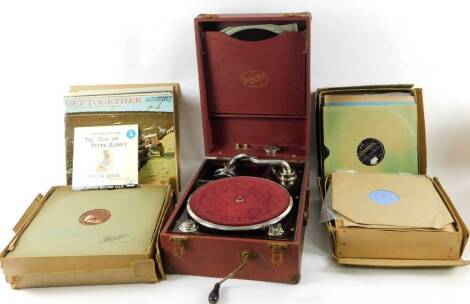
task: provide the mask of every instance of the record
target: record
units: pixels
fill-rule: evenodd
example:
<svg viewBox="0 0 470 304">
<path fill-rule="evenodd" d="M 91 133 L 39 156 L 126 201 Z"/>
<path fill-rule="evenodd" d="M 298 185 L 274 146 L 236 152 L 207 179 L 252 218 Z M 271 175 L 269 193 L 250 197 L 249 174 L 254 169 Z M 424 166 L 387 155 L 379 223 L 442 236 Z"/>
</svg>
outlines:
<svg viewBox="0 0 470 304">
<path fill-rule="evenodd" d="M 66 187 L 57 188 L 46 201 L 27 228 L 22 234 L 13 251 L 8 253 L 8 257 L 37 257 L 60 256 L 81 256 L 135 254 L 147 254 L 165 202 L 167 187 L 148 185 L 142 185 L 138 188 L 130 189 L 102 190 L 74 191 Z"/>
<path fill-rule="evenodd" d="M 246 29 L 237 32 L 231 35 L 232 37 L 240 40 L 249 41 L 256 41 L 268 39 L 277 36 L 278 34 L 274 32 L 268 30 L 262 29 Z"/>
<path fill-rule="evenodd" d="M 227 35 L 240 40 L 249 41 L 258 41 L 268 39 L 276 36 L 284 32 L 298 32 L 298 27 L 296 23 L 289 24 L 282 25 L 270 24 L 261 24 L 245 25 L 230 27 L 226 27 L 220 31 Z"/>
<path fill-rule="evenodd" d="M 191 196 L 188 201 L 187 210 L 191 217 L 202 225 L 211 228 L 223 230 L 247 230 L 258 229 L 278 222 L 284 218 L 290 211 L 292 207 L 292 199 L 287 190 L 278 184 L 270 180 L 256 177 L 244 176 L 236 176 L 213 181 L 197 189 Z"/>
<path fill-rule="evenodd" d="M 398 228 L 443 229 L 448 229 L 448 225 L 454 221 L 451 215 L 430 179 L 425 176 L 415 175 L 405 175 L 374 173 L 353 173 L 337 172 L 332 175 L 332 209 L 345 218 L 344 224 L 349 226 L 359 226 L 375 228 L 389 228 L 394 227 Z M 348 222 L 354 222 L 349 225 Z"/>
<path fill-rule="evenodd" d="M 366 95 L 328 95 L 323 98 L 323 152 L 324 173 L 325 177 L 338 170 L 354 170 L 358 172 L 378 172 L 391 173 L 404 172 L 412 174 L 418 174 L 418 154 L 417 109 L 414 97 L 410 94 L 370 94 Z"/>
</svg>

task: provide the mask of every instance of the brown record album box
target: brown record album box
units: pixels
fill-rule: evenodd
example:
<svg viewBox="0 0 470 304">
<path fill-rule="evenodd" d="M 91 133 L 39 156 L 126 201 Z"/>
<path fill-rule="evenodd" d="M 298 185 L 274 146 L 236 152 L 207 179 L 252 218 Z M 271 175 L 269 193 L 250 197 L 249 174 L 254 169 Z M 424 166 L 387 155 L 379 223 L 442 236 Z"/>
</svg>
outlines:
<svg viewBox="0 0 470 304">
<path fill-rule="evenodd" d="M 371 229 L 360 227 L 347 227 L 341 224 L 341 220 L 327 218 L 325 222 L 331 245 L 331 255 L 338 264 L 384 267 L 442 267 L 467 265 L 468 261 L 462 260 L 462 255 L 469 236 L 468 229 L 437 178 L 427 176 L 426 142 L 423 103 L 422 89 L 406 84 L 399 85 L 379 85 L 325 88 L 318 89 L 315 94 L 316 108 L 318 184 L 323 203 L 329 200 L 327 191 L 332 183 L 332 175 L 327 173 L 325 161 L 331 152 L 326 145 L 324 123 L 324 110 L 326 96 L 346 96 L 365 95 L 374 96 L 376 101 L 381 94 L 392 96 L 408 94 L 414 98 L 416 105 L 416 114 L 413 118 L 416 124 L 415 142 L 417 149 L 417 172 L 412 174 L 403 170 L 403 163 L 396 162 L 393 167 L 394 172 L 386 172 L 401 174 L 425 177 L 436 191 L 453 220 L 452 229 L 444 231 L 437 231 L 413 229 L 399 229 L 391 227 L 376 229 Z M 388 122 L 381 122 L 387 134 L 393 133 L 392 127 L 399 127 L 405 125 L 404 120 L 398 120 L 392 125 Z M 366 130 L 360 134 L 370 137 L 379 134 L 376 130 Z M 374 172 L 364 166 L 362 170 L 355 173 L 359 175 L 365 172 Z M 357 128 L 357 125 L 362 126 L 360 121 L 356 121 L 356 125 L 349 128 Z M 393 142 L 403 143 L 399 139 L 394 138 Z M 340 136 L 337 128 L 334 136 Z M 351 170 L 343 167 L 340 171 Z M 389 155 L 396 152 L 395 148 Z M 368 120 L 374 120 L 369 115 Z M 350 200 L 351 204 L 357 202 Z"/>
<path fill-rule="evenodd" d="M 155 178 L 143 175 L 138 187 L 131 189 L 72 191 L 70 186 L 54 186 L 44 195 L 39 194 L 26 210 L 13 229 L 16 234 L 0 254 L 0 262 L 7 282 L 14 288 L 134 283 L 154 283 L 166 278 L 161 259 L 160 249 L 156 244 L 163 225 L 173 208 L 178 184 L 178 168 L 177 131 L 172 127 L 172 132 L 162 144 L 166 149 L 164 155 L 146 155 L 143 169 L 150 168 L 145 172 L 159 172 Z M 70 94 L 76 93 L 77 103 L 84 106 L 91 104 L 99 106 L 103 105 L 115 108 L 114 104 L 122 105 L 127 96 L 133 96 L 132 105 L 142 104 L 144 99 L 134 96 L 149 93 L 156 94 L 164 91 L 171 93 L 172 111 L 168 113 L 152 113 L 148 111 L 113 111 L 67 113 L 66 118 L 67 165 L 69 176 L 72 172 L 73 131 L 75 127 L 123 124 L 138 124 L 141 129 L 152 125 L 163 127 L 170 119 L 173 126 L 177 126 L 177 102 L 179 98 L 179 84 L 133 84 L 78 86 L 71 87 Z M 143 142 L 139 146 L 139 150 L 148 151 Z"/>
<path fill-rule="evenodd" d="M 307 221 L 308 187 L 308 164 L 311 112 L 310 85 L 310 13 L 292 13 L 285 14 L 218 15 L 203 14 L 195 18 L 195 27 L 204 143 L 206 158 L 180 196 L 177 205 L 163 229 L 160 239 L 165 268 L 170 273 L 220 277 L 225 277 L 241 263 L 244 253 L 249 252 L 253 258 L 246 266 L 235 274 L 235 278 L 278 282 L 296 284 L 300 278 L 304 228 Z M 188 213 L 189 202 L 193 203 L 202 196 L 197 191 L 208 185 L 217 190 L 213 176 L 222 168 L 227 168 L 229 160 L 235 163 L 237 159 L 241 159 L 236 168 L 244 180 L 248 175 L 261 185 L 272 168 L 266 164 L 275 163 L 292 168 L 297 173 L 295 183 L 289 190 L 291 197 L 290 213 L 278 225 L 284 233 L 280 236 L 267 233 L 267 228 L 245 231 L 232 231 L 213 229 L 198 222 Z M 229 27 L 265 25 L 294 25 L 296 31 L 284 32 L 273 37 L 249 40 L 232 37 L 220 31 Z M 215 217 L 223 206 L 222 201 L 230 197 L 232 189 L 219 188 L 219 191 L 208 193 L 209 201 L 202 201 L 212 208 L 200 210 L 208 217 Z M 267 194 L 255 185 L 247 191 L 247 203 L 252 195 Z M 221 187 L 231 186 L 237 177 L 219 179 Z M 267 216 L 263 210 L 251 215 L 257 217 Z M 222 200 L 214 202 L 215 192 L 223 196 Z M 244 197 L 236 196 L 235 201 L 243 205 Z M 249 221 L 249 216 L 236 219 L 241 222 Z M 189 220 L 192 225 L 187 229 L 181 228 Z M 254 200 L 255 205 L 263 199 Z M 195 226 L 200 229 L 192 232 Z M 276 222 L 275 217 L 270 223 Z"/>
</svg>

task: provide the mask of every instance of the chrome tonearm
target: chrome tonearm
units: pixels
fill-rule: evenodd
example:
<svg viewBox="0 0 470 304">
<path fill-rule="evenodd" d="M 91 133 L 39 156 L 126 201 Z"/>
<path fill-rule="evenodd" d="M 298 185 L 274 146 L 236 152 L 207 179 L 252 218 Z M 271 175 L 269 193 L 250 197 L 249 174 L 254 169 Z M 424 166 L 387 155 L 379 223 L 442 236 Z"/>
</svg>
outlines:
<svg viewBox="0 0 470 304">
<path fill-rule="evenodd" d="M 280 172 L 276 172 L 278 179 L 284 184 L 288 184 L 293 182 L 297 177 L 295 170 L 290 167 L 289 163 L 283 160 L 275 159 L 259 159 L 252 155 L 243 153 L 234 156 L 228 161 L 224 167 L 216 170 L 214 176 L 219 178 L 222 177 L 231 177 L 236 175 L 235 171 L 237 162 L 242 160 L 251 162 L 255 164 L 268 165 L 277 166 L 281 168 Z"/>
</svg>

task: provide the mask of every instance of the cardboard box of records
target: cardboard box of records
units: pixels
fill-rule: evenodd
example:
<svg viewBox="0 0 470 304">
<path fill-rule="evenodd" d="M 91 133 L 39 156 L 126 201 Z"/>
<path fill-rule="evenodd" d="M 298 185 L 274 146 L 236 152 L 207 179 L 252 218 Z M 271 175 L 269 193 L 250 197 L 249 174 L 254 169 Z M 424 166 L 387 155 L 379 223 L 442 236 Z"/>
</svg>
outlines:
<svg viewBox="0 0 470 304">
<path fill-rule="evenodd" d="M 156 245 L 162 225 L 173 208 L 173 198 L 178 187 L 177 118 L 177 104 L 179 89 L 178 84 L 135 84 L 131 85 L 105 85 L 72 87 L 65 99 L 65 125 L 67 164 L 67 186 L 52 187 L 45 195 L 38 195 L 13 229 L 16 234 L 1 254 L 2 267 L 7 281 L 14 288 L 79 285 L 156 282 L 165 278 L 159 249 Z M 83 187 L 91 178 L 99 186 L 95 188 Z M 125 180 L 126 186 L 110 186 L 110 181 L 120 185 Z M 130 181 L 126 180 L 129 171 L 134 176 Z M 74 153 L 80 156 L 78 160 L 73 158 Z"/>
<path fill-rule="evenodd" d="M 411 85 L 380 85 L 372 86 L 326 88 L 317 90 L 315 94 L 316 103 L 319 185 L 322 198 L 321 221 L 325 222 L 330 238 L 333 258 L 340 264 L 390 267 L 456 266 L 468 264 L 461 257 L 468 238 L 468 231 L 457 211 L 437 178 L 426 176 L 426 145 L 422 90 Z"/>
</svg>

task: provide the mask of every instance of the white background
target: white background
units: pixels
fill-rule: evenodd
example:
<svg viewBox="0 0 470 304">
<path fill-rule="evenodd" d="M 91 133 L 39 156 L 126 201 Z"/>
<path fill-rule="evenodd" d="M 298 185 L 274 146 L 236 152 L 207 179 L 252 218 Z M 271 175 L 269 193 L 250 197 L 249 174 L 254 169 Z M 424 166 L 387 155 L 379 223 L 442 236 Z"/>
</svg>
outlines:
<svg viewBox="0 0 470 304">
<path fill-rule="evenodd" d="M 469 7 L 465 1 L 361 1 L 255 1 L 251 0 L 223 1 L 29 1 L 1 1 L 0 8 L 0 144 L 0 180 L 1 184 L 0 245 L 6 244 L 12 236 L 11 229 L 35 195 L 46 191 L 51 186 L 65 183 L 65 164 L 62 98 L 72 84 L 130 83 L 147 82 L 180 82 L 183 94 L 180 125 L 182 160 L 182 180 L 184 186 L 204 156 L 199 107 L 199 98 L 193 27 L 193 18 L 200 13 L 229 13 L 310 11 L 312 15 L 311 87 L 387 83 L 414 83 L 424 88 L 428 146 L 428 172 L 440 178 L 466 222 L 470 224 L 470 177 L 470 110 L 468 76 L 470 70 Z M 335 265 L 328 256 L 328 246 L 324 229 L 316 224 L 318 202 L 315 198 L 311 214 L 312 220 L 306 235 L 301 283 L 295 286 L 242 280 L 228 281 L 223 287 L 221 303 L 424 303 L 467 302 L 470 279 L 470 268 L 405 270 L 354 268 Z M 206 303 L 207 295 L 216 279 L 173 275 L 166 281 L 155 285 L 151 284 L 13 290 L 5 283 L 0 284 L 0 303 L 142 303 Z"/>
</svg>

